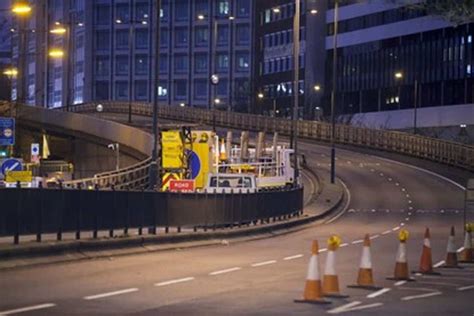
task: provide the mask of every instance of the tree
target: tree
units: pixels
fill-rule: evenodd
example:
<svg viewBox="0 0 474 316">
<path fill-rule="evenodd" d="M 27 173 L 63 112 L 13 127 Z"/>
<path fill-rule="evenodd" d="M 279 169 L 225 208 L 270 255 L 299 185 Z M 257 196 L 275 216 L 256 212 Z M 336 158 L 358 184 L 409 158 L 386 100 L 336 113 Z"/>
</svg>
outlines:
<svg viewBox="0 0 474 316">
<path fill-rule="evenodd" d="M 424 0 L 418 3 L 415 3 L 411 0 L 392 0 L 392 2 L 405 5 L 408 9 L 419 10 L 426 10 L 427 14 L 439 16 L 456 25 L 473 22 L 474 20 L 474 0 Z"/>
</svg>

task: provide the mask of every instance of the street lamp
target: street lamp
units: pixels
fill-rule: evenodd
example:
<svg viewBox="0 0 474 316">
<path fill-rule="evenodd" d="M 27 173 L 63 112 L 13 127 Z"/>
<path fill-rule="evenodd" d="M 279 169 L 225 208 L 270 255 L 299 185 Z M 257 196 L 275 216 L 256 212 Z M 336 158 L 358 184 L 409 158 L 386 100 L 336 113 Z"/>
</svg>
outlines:
<svg viewBox="0 0 474 316">
<path fill-rule="evenodd" d="M 120 170 L 120 147 L 119 143 L 113 143 L 108 145 L 108 148 L 116 152 L 116 171 Z"/>
<path fill-rule="evenodd" d="M 335 144 L 336 122 L 335 115 L 336 97 L 337 81 L 337 47 L 338 25 L 339 21 L 338 20 L 339 0 L 334 0 L 334 24 L 333 47 L 333 54 L 332 77 L 332 82 L 331 105 L 331 133 L 330 137 L 331 149 L 331 172 L 330 179 L 332 184 L 336 183 L 335 182 L 335 157 L 336 153 Z"/>
<path fill-rule="evenodd" d="M 418 80 L 419 79 L 415 78 L 414 83 L 414 115 L 413 130 L 413 134 L 417 134 L 417 116 L 418 98 L 418 88 L 419 90 L 418 84 Z M 403 73 L 399 71 L 394 74 L 396 80 L 402 80 L 403 78 Z M 399 99 L 400 97 L 400 86 L 399 88 Z"/>
<path fill-rule="evenodd" d="M 293 56 L 294 60 L 293 64 L 294 68 L 294 84 L 293 93 L 294 101 L 292 115 L 291 142 L 292 147 L 294 151 L 293 157 L 294 173 L 294 177 L 293 182 L 294 186 L 297 186 L 299 173 L 297 159 L 298 152 L 297 139 L 297 125 L 299 105 L 299 71 L 300 35 L 300 7 L 301 3 L 300 0 L 295 0 L 295 11 L 293 23 Z"/>
<path fill-rule="evenodd" d="M 12 12 L 17 15 L 27 15 L 32 11 L 32 7 L 30 6 L 28 2 L 24 1 L 17 1 L 12 7 Z"/>
<path fill-rule="evenodd" d="M 62 49 L 58 48 L 51 48 L 48 53 L 49 56 L 54 59 L 59 59 L 63 57 L 64 55 L 64 51 Z"/>
<path fill-rule="evenodd" d="M 321 86 L 317 84 L 317 85 L 314 86 L 314 90 L 317 92 L 319 92 L 321 90 Z"/>
</svg>

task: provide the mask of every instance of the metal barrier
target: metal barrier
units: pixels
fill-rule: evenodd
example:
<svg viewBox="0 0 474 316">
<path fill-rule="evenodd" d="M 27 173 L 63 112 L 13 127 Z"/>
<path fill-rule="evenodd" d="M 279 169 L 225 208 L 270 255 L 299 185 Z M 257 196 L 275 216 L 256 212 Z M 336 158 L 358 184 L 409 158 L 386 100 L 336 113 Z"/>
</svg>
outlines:
<svg viewBox="0 0 474 316">
<path fill-rule="evenodd" d="M 158 227 L 194 227 L 213 228 L 225 225 L 240 225 L 257 221 L 268 221 L 299 214 L 303 208 L 303 188 L 298 188 L 272 192 L 240 193 L 241 191 L 226 194 L 206 193 L 179 193 L 144 191 L 120 191 L 49 189 L 0 189 L 0 199 L 2 203 L 2 212 L 0 212 L 0 236 L 14 237 L 14 243 L 18 243 L 20 235 L 36 235 L 39 242 L 42 234 L 51 233 L 57 234 L 58 241 L 62 239 L 62 234 L 68 232 L 76 233 L 76 239 L 80 238 L 81 232 L 92 231 L 95 238 L 99 230 L 108 230 L 112 236 L 114 230 L 124 229 L 125 233 L 131 228 L 138 228 L 141 233 L 143 227 L 151 228 L 152 233 Z"/>
<path fill-rule="evenodd" d="M 410 134 L 401 132 L 369 129 L 344 125 L 336 125 L 335 142 L 341 144 L 358 146 L 408 155 L 458 167 L 474 171 L 474 147 L 459 143 Z M 284 135 L 290 135 L 291 121 L 281 118 L 273 118 L 265 116 L 231 112 L 215 111 L 216 124 L 223 127 L 239 129 L 272 132 L 277 132 Z M 159 106 L 159 117 L 167 119 L 207 124 L 211 124 L 213 119 L 212 111 L 203 109 L 172 106 Z M 331 135 L 331 127 L 330 123 L 300 120 L 297 125 L 297 131 L 299 137 L 329 142 Z M 101 102 L 105 112 L 122 113 L 128 113 L 128 103 L 114 102 Z M 147 103 L 133 103 L 132 110 L 133 115 L 152 116 L 152 106 Z M 72 107 L 72 111 L 79 112 L 96 112 L 96 104 L 83 104 Z"/>
</svg>

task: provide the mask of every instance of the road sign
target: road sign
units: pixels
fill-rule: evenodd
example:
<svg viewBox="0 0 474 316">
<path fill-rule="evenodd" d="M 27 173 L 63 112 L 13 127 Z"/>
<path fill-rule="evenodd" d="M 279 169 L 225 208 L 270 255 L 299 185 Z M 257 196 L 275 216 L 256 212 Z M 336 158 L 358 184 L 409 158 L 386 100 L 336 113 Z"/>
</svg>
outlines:
<svg viewBox="0 0 474 316">
<path fill-rule="evenodd" d="M 14 118 L 6 117 L 0 117 L 0 145 L 5 146 L 15 145 L 15 120 Z"/>
<path fill-rule="evenodd" d="M 169 185 L 170 191 L 175 192 L 193 192 L 195 188 L 194 185 L 194 180 L 170 180 Z"/>
<path fill-rule="evenodd" d="M 32 182 L 32 172 L 30 171 L 9 171 L 6 173 L 6 177 L 5 182 L 12 183 L 20 182 L 23 183 L 28 183 Z"/>
<path fill-rule="evenodd" d="M 32 143 L 31 146 L 31 160 L 29 160 L 33 163 L 39 163 L 40 145 L 37 143 Z"/>
<path fill-rule="evenodd" d="M 3 175 L 7 175 L 5 174 L 9 171 L 21 171 L 23 170 L 21 161 L 17 159 L 7 159 L 6 161 L 5 159 L 1 167 L 1 171 Z"/>
</svg>

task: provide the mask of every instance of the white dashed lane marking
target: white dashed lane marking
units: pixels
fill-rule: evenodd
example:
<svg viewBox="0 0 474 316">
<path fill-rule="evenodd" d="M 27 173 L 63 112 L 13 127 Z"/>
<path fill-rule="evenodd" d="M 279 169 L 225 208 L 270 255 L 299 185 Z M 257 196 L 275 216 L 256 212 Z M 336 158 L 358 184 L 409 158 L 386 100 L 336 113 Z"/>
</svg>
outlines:
<svg viewBox="0 0 474 316">
<path fill-rule="evenodd" d="M 228 273 L 236 271 L 241 270 L 241 267 L 235 267 L 231 268 L 222 270 L 215 271 L 208 274 L 211 276 L 212 276 Z"/>
<path fill-rule="evenodd" d="M 156 283 L 155 286 L 159 286 L 158 287 L 170 285 L 180 283 L 191 281 L 195 279 L 194 277 L 188 277 L 184 278 L 172 280 Z"/>
<path fill-rule="evenodd" d="M 277 262 L 276 260 L 270 260 L 268 261 L 260 262 L 252 264 L 250 265 L 253 267 L 257 267 L 273 264 Z"/>
<path fill-rule="evenodd" d="M 384 288 L 380 290 L 373 293 L 367 295 L 367 298 L 374 298 L 384 294 L 385 293 L 391 290 L 390 288 Z"/>
<path fill-rule="evenodd" d="M 282 259 L 286 261 L 288 260 L 292 260 L 300 258 L 304 257 L 303 256 L 303 254 L 296 254 L 298 255 L 289 256 Z"/>
<path fill-rule="evenodd" d="M 474 289 L 474 285 L 469 285 L 471 286 L 466 286 L 457 288 L 458 291 L 463 291 L 467 290 Z"/>
<path fill-rule="evenodd" d="M 394 284 L 395 286 L 399 286 L 404 284 L 408 281 L 403 280 L 401 281 L 399 281 Z"/>
<path fill-rule="evenodd" d="M 416 295 L 403 297 L 402 296 L 401 300 L 406 301 L 417 299 L 425 298 L 435 296 L 440 295 L 443 293 L 438 291 L 437 291 L 435 292 L 429 293 Z"/>
<path fill-rule="evenodd" d="M 21 313 L 49 308 L 56 306 L 56 304 L 50 303 L 46 303 L 44 304 L 36 305 L 32 306 L 14 309 L 4 311 L 0 311 L 0 315 L 9 315 Z"/>
<path fill-rule="evenodd" d="M 363 242 L 363 240 L 356 240 L 351 242 L 353 244 L 358 244 Z"/>
<path fill-rule="evenodd" d="M 140 290 L 137 288 L 130 288 L 128 289 L 120 290 L 116 291 L 99 294 L 84 297 L 84 300 L 92 300 L 104 298 L 113 296 L 126 294 L 136 292 Z"/>
<path fill-rule="evenodd" d="M 382 235 L 385 235 L 391 233 L 391 230 L 387 230 L 387 231 L 382 232 Z"/>
<path fill-rule="evenodd" d="M 400 226 L 399 226 L 392 228 L 392 231 L 396 231 L 400 229 Z"/>
</svg>

